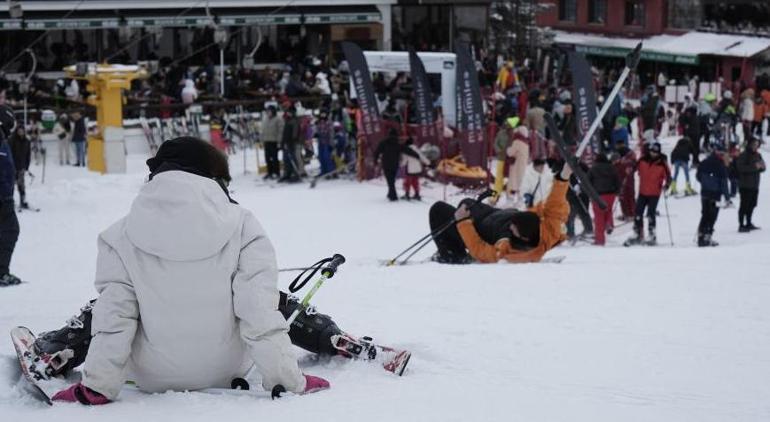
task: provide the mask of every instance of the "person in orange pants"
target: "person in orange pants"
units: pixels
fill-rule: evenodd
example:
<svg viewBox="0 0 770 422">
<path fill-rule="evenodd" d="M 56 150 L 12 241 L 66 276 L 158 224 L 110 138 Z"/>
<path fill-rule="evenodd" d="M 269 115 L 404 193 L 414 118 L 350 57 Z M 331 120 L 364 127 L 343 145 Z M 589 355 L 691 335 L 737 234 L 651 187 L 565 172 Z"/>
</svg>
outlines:
<svg viewBox="0 0 770 422">
<path fill-rule="evenodd" d="M 611 233 L 614 227 L 612 210 L 615 199 L 621 187 L 621 181 L 615 168 L 603 153 L 596 154 L 596 161 L 589 171 L 589 178 L 591 183 L 607 206 L 603 211 L 596 202 L 592 203 L 594 218 L 594 232 L 595 236 L 594 245 L 604 246 L 605 242 L 605 233 Z"/>
</svg>

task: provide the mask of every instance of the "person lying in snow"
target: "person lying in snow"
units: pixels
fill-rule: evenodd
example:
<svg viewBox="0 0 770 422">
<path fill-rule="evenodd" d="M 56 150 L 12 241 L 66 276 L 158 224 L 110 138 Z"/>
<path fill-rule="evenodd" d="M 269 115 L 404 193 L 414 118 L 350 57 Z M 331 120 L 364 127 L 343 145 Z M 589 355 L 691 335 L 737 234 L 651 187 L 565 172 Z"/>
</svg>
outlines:
<svg viewBox="0 0 770 422">
<path fill-rule="evenodd" d="M 566 199 L 568 184 L 572 171 L 566 164 L 555 178 L 551 191 L 546 200 L 524 212 L 513 209 L 499 209 L 468 199 L 463 200 L 458 208 L 440 201 L 434 204 L 429 211 L 430 230 L 435 231 L 454 219 L 457 223 L 433 238 L 438 250 L 434 260 L 444 263 L 469 263 L 473 259 L 482 263 L 495 263 L 502 259 L 512 263 L 535 262 L 539 261 L 547 251 L 553 248 L 565 239 L 562 228 L 568 217 L 570 209 Z"/>
<path fill-rule="evenodd" d="M 213 146 L 197 138 L 184 137 L 164 142 L 155 156 L 146 161 L 150 171 L 149 180 L 141 189 L 128 214 L 99 235 L 95 283 L 99 296 L 89 314 L 61 330 L 40 338 L 40 349 L 72 344 L 79 337 L 82 344 L 57 357 L 64 362 L 59 368 L 64 372 L 84 362 L 82 381 L 56 394 L 52 399 L 91 404 L 103 404 L 116 399 L 129 375 L 144 392 L 180 391 L 229 386 L 233 378 L 242 376 L 252 364 L 261 373 L 263 386 L 269 391 L 280 383 L 288 392 L 303 393 L 329 388 L 328 381 L 302 373 L 292 352 L 287 323 L 279 308 L 276 259 L 271 242 L 254 216 L 230 198 L 227 186 L 230 180 L 227 158 Z M 83 335 L 77 336 L 78 325 Z"/>
</svg>

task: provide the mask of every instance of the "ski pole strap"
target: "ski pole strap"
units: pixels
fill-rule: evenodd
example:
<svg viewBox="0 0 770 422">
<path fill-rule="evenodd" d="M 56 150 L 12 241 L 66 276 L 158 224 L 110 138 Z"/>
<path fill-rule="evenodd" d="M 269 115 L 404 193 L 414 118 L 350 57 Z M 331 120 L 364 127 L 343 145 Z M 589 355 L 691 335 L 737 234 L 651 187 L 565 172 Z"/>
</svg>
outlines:
<svg viewBox="0 0 770 422">
<path fill-rule="evenodd" d="M 345 262 L 345 258 L 340 254 L 335 254 L 333 257 L 322 259 L 311 266 L 304 269 L 292 282 L 289 286 L 289 290 L 291 293 L 295 293 L 303 288 L 319 271 L 323 269 L 322 274 L 325 278 L 332 278 L 336 272 L 338 267 Z M 325 267 L 322 266 L 327 263 L 329 264 Z M 310 273 L 306 276 L 304 275 L 310 271 Z"/>
</svg>

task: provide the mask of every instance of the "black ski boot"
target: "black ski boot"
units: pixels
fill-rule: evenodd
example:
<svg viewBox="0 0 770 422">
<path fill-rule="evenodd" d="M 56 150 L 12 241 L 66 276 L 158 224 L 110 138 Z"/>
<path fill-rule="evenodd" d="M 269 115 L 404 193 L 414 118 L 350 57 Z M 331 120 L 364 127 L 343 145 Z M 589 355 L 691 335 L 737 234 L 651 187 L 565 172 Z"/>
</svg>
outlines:
<svg viewBox="0 0 770 422">
<path fill-rule="evenodd" d="M 92 300 L 82 307 L 79 314 L 70 318 L 65 326 L 58 330 L 41 333 L 36 339 L 33 348 L 43 361 L 47 362 L 45 373 L 49 376 L 56 376 L 61 375 L 82 364 L 85 360 L 91 340 L 91 331 L 92 309 L 96 300 Z"/>
<path fill-rule="evenodd" d="M 306 350 L 318 354 L 335 356 L 339 351 L 332 345 L 332 336 L 342 334 L 344 334 L 328 315 L 317 313 L 312 306 L 300 313 L 290 326 L 289 336 L 293 344 Z M 287 320 L 291 315 L 299 306 L 299 301 L 296 297 L 287 295 L 281 291 L 279 303 L 279 310 L 283 315 Z"/>
<path fill-rule="evenodd" d="M 644 240 L 642 236 L 642 229 L 639 221 L 635 219 L 634 224 L 634 236 L 626 240 L 623 244 L 625 247 L 643 244 Z"/>
<path fill-rule="evenodd" d="M 657 244 L 656 234 L 655 227 L 651 226 L 650 226 L 648 230 L 648 237 L 643 241 L 644 245 L 651 246 L 656 246 Z"/>
<path fill-rule="evenodd" d="M 713 247 L 718 246 L 718 243 L 711 238 L 711 234 L 706 233 L 708 234 L 699 234 L 698 237 L 698 246 L 701 247 Z"/>
</svg>

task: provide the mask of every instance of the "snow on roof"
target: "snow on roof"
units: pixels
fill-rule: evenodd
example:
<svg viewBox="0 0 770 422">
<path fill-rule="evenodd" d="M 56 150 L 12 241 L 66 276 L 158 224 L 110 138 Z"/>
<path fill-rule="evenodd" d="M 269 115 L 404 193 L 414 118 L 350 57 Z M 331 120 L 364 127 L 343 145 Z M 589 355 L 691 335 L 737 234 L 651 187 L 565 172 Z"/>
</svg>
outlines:
<svg viewBox="0 0 770 422">
<path fill-rule="evenodd" d="M 559 43 L 614 48 L 632 49 L 640 41 L 644 42 L 643 50 L 647 51 L 667 54 L 696 56 L 701 55 L 709 55 L 739 57 L 751 57 L 762 52 L 770 47 L 770 37 L 757 37 L 691 31 L 682 35 L 657 35 L 646 39 L 606 37 L 597 35 L 556 31 L 555 42 Z"/>
</svg>

